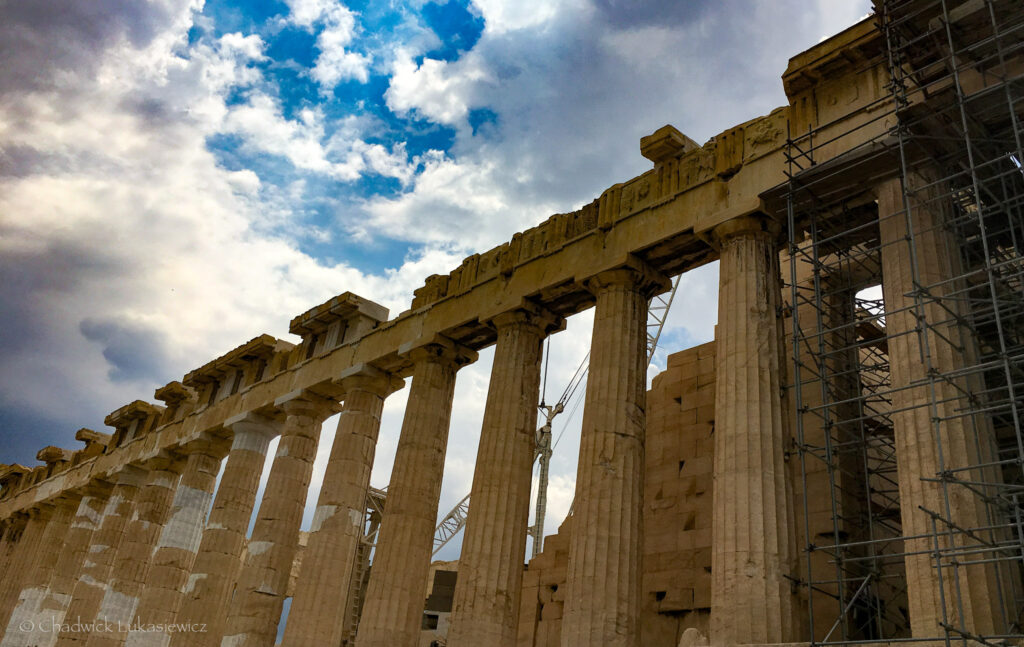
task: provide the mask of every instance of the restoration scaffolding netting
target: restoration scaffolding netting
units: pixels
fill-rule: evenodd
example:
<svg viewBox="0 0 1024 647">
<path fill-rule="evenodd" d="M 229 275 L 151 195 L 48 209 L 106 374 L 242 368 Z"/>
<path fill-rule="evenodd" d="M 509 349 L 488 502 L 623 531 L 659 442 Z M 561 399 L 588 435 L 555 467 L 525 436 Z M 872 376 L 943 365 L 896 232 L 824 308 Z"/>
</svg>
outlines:
<svg viewBox="0 0 1024 647">
<path fill-rule="evenodd" d="M 875 18 L 879 36 L 875 62 L 887 71 L 887 91 L 851 129 L 873 129 L 879 134 L 838 159 L 827 159 L 827 148 L 839 138 L 833 124 L 815 124 L 803 133 L 790 133 L 785 208 L 789 236 L 783 271 L 788 302 L 784 314 L 791 339 L 786 396 L 792 415 L 794 446 L 792 456 L 802 555 L 791 576 L 806 605 L 811 641 L 822 644 L 891 641 L 1002 644 L 1024 640 L 1024 509 L 1024 181 L 1021 121 L 1024 110 L 1024 1 L 877 0 Z"/>
</svg>

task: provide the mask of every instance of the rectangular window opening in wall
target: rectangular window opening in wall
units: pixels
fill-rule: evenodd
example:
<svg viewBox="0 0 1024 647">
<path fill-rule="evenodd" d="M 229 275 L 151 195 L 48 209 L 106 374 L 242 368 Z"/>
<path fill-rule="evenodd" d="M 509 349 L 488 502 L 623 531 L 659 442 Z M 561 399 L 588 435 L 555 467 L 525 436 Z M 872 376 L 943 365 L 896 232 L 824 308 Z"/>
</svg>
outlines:
<svg viewBox="0 0 1024 647">
<path fill-rule="evenodd" d="M 435 614 L 424 614 L 423 619 L 422 625 L 422 629 L 427 630 L 435 630 L 438 628 L 439 616 Z"/>
</svg>

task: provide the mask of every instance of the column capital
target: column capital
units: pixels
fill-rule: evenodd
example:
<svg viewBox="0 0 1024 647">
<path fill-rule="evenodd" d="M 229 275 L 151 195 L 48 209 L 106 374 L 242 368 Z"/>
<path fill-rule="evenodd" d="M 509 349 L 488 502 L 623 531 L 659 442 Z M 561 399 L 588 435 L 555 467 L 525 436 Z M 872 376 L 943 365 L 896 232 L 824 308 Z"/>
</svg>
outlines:
<svg viewBox="0 0 1024 647">
<path fill-rule="evenodd" d="M 144 484 L 148 470 L 136 465 L 131 464 L 127 464 L 120 467 L 116 472 L 112 472 L 109 477 L 115 485 L 125 485 L 135 487 L 140 487 Z"/>
<path fill-rule="evenodd" d="M 616 286 L 632 287 L 643 293 L 647 298 L 671 290 L 671 278 L 665 275 L 635 255 L 630 254 L 622 265 L 599 273 L 583 280 L 583 286 L 595 296 L 606 289 Z"/>
<path fill-rule="evenodd" d="M 255 412 L 250 411 L 226 419 L 223 426 L 235 435 L 244 434 L 256 436 L 266 436 L 269 440 L 280 434 L 281 421 Z"/>
<path fill-rule="evenodd" d="M 53 515 L 57 507 L 53 502 L 38 502 L 31 508 L 26 511 L 31 521 L 37 519 L 45 521 L 49 520 Z"/>
<path fill-rule="evenodd" d="M 226 454 L 228 450 L 228 444 L 224 438 L 215 437 L 208 433 L 203 432 L 183 443 L 179 447 L 179 451 L 188 456 L 195 454 L 202 454 L 217 458 L 223 458 Z"/>
<path fill-rule="evenodd" d="M 62 508 L 74 511 L 78 506 L 84 494 L 80 489 L 75 488 L 64 491 L 48 501 L 57 508 Z"/>
<path fill-rule="evenodd" d="M 398 354 L 403 357 L 407 357 L 415 364 L 427 362 L 449 363 L 457 368 L 475 362 L 478 357 L 477 352 L 441 334 L 436 334 L 430 337 L 406 343 L 399 347 Z"/>
<path fill-rule="evenodd" d="M 275 399 L 274 404 L 282 409 L 286 415 L 304 415 L 324 420 L 340 410 L 338 402 L 324 397 L 305 389 L 298 389 Z"/>
<path fill-rule="evenodd" d="M 516 308 L 493 316 L 483 321 L 498 330 L 511 326 L 523 326 L 536 328 L 540 335 L 544 336 L 565 329 L 565 319 L 534 303 L 524 300 L 523 304 Z"/>
<path fill-rule="evenodd" d="M 104 497 L 108 496 L 112 490 L 115 479 L 109 476 L 93 477 L 84 485 L 79 488 L 83 496 Z"/>
<path fill-rule="evenodd" d="M 731 239 L 739 237 L 765 237 L 771 239 L 777 238 L 781 231 L 781 223 L 765 214 L 755 212 L 734 218 L 718 224 L 710 233 L 710 242 L 716 246 L 720 246 Z"/>
<path fill-rule="evenodd" d="M 392 373 L 378 368 L 370 364 L 361 363 L 350 367 L 342 372 L 336 382 L 346 393 L 356 390 L 370 392 L 379 397 L 384 398 L 398 390 L 404 388 L 405 383 L 403 379 Z"/>
<path fill-rule="evenodd" d="M 168 471 L 176 473 L 180 472 L 184 465 L 183 457 L 179 453 L 166 449 L 162 449 L 155 454 L 146 458 L 141 461 L 141 466 L 150 473 L 154 471 Z"/>
</svg>

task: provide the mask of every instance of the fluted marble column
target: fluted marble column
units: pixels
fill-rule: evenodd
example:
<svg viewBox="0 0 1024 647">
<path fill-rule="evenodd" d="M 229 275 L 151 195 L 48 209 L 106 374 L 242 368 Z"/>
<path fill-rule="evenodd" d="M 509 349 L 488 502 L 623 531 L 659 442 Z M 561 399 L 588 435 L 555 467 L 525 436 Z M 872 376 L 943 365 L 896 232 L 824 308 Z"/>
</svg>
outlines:
<svg viewBox="0 0 1024 647">
<path fill-rule="evenodd" d="M 179 456 L 161 455 L 146 461 L 147 479 L 145 486 L 140 490 L 137 503 L 114 561 L 110 582 L 103 596 L 97 619 L 109 624 L 109 630 L 94 631 L 86 642 L 87 647 L 115 647 L 124 643 L 132 626 L 139 599 L 151 564 L 150 559 L 158 541 L 163 527 L 170 513 L 182 466 Z"/>
<path fill-rule="evenodd" d="M 634 259 L 630 266 L 601 273 L 586 282 L 596 299 L 589 371 L 577 473 L 573 530 L 569 547 L 566 600 L 561 637 L 563 647 L 634 647 L 640 644 L 642 522 L 645 428 L 646 352 L 646 322 L 649 297 L 670 288 L 670 281 Z"/>
<path fill-rule="evenodd" d="M 62 623 L 76 583 L 88 556 L 93 537 L 99 528 L 111 489 L 110 483 L 96 483 L 88 488 L 95 494 L 87 494 L 82 497 L 63 546 L 57 558 L 52 579 L 31 620 L 33 629 L 23 644 L 34 647 L 48 647 L 56 642 L 58 635 L 54 628 Z"/>
<path fill-rule="evenodd" d="M 293 561 L 298 545 L 300 526 L 321 428 L 323 421 L 336 410 L 336 404 L 312 394 L 294 393 L 276 401 L 286 415 L 279 444 L 250 541 L 246 559 L 231 606 L 222 645 L 226 647 L 273 647 Z"/>
<path fill-rule="evenodd" d="M 27 518 L 21 513 L 17 513 L 3 520 L 3 525 L 2 540 L 0 540 L 0 578 L 4 578 L 11 561 L 11 558 L 17 547 L 22 533 L 27 522 Z"/>
<path fill-rule="evenodd" d="M 29 519 L 16 550 L 12 555 L 11 563 L 5 578 L 4 586 L 0 593 L 0 625 L 6 627 L 24 586 L 29 583 L 33 574 L 42 543 L 55 510 L 54 505 L 42 504 L 29 511 Z"/>
<path fill-rule="evenodd" d="M 476 353 L 445 340 L 412 349 L 409 356 L 414 365 L 412 382 L 388 491 L 388 497 L 356 641 L 357 647 L 414 647 L 418 644 L 443 472 L 456 372 L 460 365 L 476 359 Z"/>
<path fill-rule="evenodd" d="M 23 549 L 24 544 L 22 540 L 30 518 L 28 514 L 19 511 L 5 521 L 3 542 L 0 546 L 2 561 L 0 565 L 0 577 L 5 582 L 18 576 L 20 565 L 15 562 L 19 552 Z M 8 590 L 4 589 L 0 594 L 0 603 Z"/>
<path fill-rule="evenodd" d="M 73 626 L 76 631 L 63 631 L 57 638 L 57 647 L 68 647 L 84 644 L 91 633 L 82 626 L 94 621 L 99 611 L 127 525 L 132 516 L 141 486 L 145 483 L 147 472 L 139 467 L 128 465 L 121 469 L 114 478 L 115 484 L 105 506 L 98 530 L 94 534 L 73 589 L 70 602 L 63 617 L 64 623 Z"/>
<path fill-rule="evenodd" d="M 0 579 L 4 578 L 11 559 L 12 554 L 15 550 L 27 520 L 18 513 L 3 520 L 2 533 L 0 533 Z"/>
<path fill-rule="evenodd" d="M 404 385 L 402 380 L 368 366 L 359 366 L 341 378 L 340 384 L 344 390 L 344 403 L 320 493 L 283 641 L 284 646 L 304 647 L 308 645 L 341 645 L 343 631 L 357 549 L 362 536 L 367 492 L 374 459 L 384 398 Z"/>
<path fill-rule="evenodd" d="M 280 422 L 251 414 L 244 414 L 226 422 L 225 426 L 233 432 L 232 444 L 212 509 L 190 574 L 183 588 L 183 600 L 177 616 L 178 622 L 204 626 L 206 631 L 184 631 L 171 637 L 172 647 L 213 647 L 220 644 L 233 590 L 242 568 L 242 554 L 269 443 L 280 431 Z"/>
<path fill-rule="evenodd" d="M 152 555 L 149 568 L 134 617 L 142 625 L 165 626 L 176 622 L 177 613 L 182 601 L 183 591 L 194 561 L 203 531 L 224 449 L 223 444 L 211 439 L 203 438 L 188 444 L 185 449 L 188 455 L 180 481 L 175 491 L 171 510 Z M 163 647 L 168 644 L 173 633 L 157 631 L 137 631 L 128 635 L 126 644 L 132 647 Z"/>
<path fill-rule="evenodd" d="M 942 471 L 986 463 L 977 450 L 991 443 L 986 427 L 971 433 L 970 420 L 963 417 L 963 410 L 979 406 L 968 402 L 965 395 L 970 389 L 967 383 L 955 385 L 941 378 L 929 384 L 929 370 L 947 374 L 965 366 L 965 354 L 973 342 L 952 317 L 964 295 L 939 301 L 957 285 L 948 281 L 960 271 L 959 250 L 949 231 L 943 228 L 942 198 L 926 179 L 909 174 L 908 179 L 914 183 L 910 218 L 905 210 L 903 188 L 899 179 L 888 180 L 878 188 L 883 281 L 893 398 L 893 416 L 902 526 L 905 537 L 907 591 L 912 634 L 917 638 L 945 636 L 942 621 L 980 636 L 1003 632 L 999 609 L 996 572 L 992 563 L 961 566 L 956 574 L 946 557 L 942 574 L 946 584 L 943 592 L 933 555 L 932 520 L 927 510 L 940 515 L 962 529 L 989 526 L 982 500 L 963 485 L 949 485 L 949 506 L 947 510 L 942 483 L 923 479 L 937 479 Z M 943 521 L 937 521 L 938 541 L 943 550 L 953 548 L 945 534 L 949 529 Z M 980 472 L 958 471 L 954 478 L 970 481 L 993 481 Z M 976 541 L 959 535 L 956 546 L 980 547 Z M 977 552 L 962 559 L 969 561 L 991 559 L 994 555 Z M 929 291 L 919 302 L 913 294 L 921 287 Z"/>
<path fill-rule="evenodd" d="M 55 558 L 59 555 L 72 523 L 81 495 L 72 492 L 51 502 L 52 512 L 42 534 L 33 561 L 28 565 L 28 574 L 21 582 L 21 589 L 6 626 L 6 632 L 0 645 L 4 647 L 13 647 L 27 645 L 34 628 L 30 623 L 34 622 L 34 616 L 54 574 Z"/>
<path fill-rule="evenodd" d="M 795 556 L 794 521 L 785 457 L 788 438 L 784 423 L 780 375 L 780 303 L 781 287 L 775 230 L 767 219 L 752 216 L 734 219 L 719 226 L 713 233 L 720 245 L 719 315 L 716 339 L 717 355 L 712 554 L 711 645 L 720 646 L 748 643 L 779 643 L 795 641 L 794 601 L 789 576 Z"/>
<path fill-rule="evenodd" d="M 558 318 L 534 306 L 497 316 L 491 322 L 497 330 L 497 339 L 473 480 L 470 509 L 463 541 L 448 640 L 449 647 L 511 647 L 515 646 L 529 510 L 533 459 L 535 452 L 542 346 L 543 338 L 558 322 Z"/>
</svg>

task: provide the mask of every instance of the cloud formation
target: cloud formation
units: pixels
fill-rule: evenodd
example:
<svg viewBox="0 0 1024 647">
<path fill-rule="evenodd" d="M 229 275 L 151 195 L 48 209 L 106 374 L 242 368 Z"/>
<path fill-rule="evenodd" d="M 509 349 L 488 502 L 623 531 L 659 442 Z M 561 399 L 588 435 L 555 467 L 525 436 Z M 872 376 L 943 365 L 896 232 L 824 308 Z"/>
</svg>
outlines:
<svg viewBox="0 0 1024 647">
<path fill-rule="evenodd" d="M 779 76 L 789 56 L 860 18 L 869 2 L 626 2 L 604 0 L 369 3 L 357 10 L 339 0 L 289 0 L 276 15 L 220 15 L 217 3 L 194 0 L 35 0 L 0 4 L 0 286 L 0 435 L 5 445 L 4 461 L 30 462 L 44 444 L 72 445 L 72 431 L 83 425 L 101 428 L 104 415 L 263 332 L 286 338 L 289 317 L 348 289 L 401 312 L 426 275 L 452 270 L 467 253 L 485 250 L 554 213 L 580 207 L 609 186 L 649 168 L 639 154 L 639 138 L 668 122 L 699 141 L 784 103 Z M 489 370 L 489 354 L 459 374 L 441 513 L 468 492 Z M 674 309 L 663 339 L 673 350 L 711 338 L 714 323 L 715 273 L 713 265 L 684 279 L 687 307 Z M 591 314 L 583 312 L 552 340 L 549 392 L 560 392 L 588 348 Z M 555 453 L 548 532 L 556 529 L 571 499 L 582 410 L 578 410 Z M 402 391 L 388 400 L 373 483 L 387 484 L 406 395 Z M 455 18 L 430 22 L 433 10 Z"/>
</svg>

